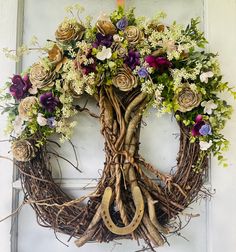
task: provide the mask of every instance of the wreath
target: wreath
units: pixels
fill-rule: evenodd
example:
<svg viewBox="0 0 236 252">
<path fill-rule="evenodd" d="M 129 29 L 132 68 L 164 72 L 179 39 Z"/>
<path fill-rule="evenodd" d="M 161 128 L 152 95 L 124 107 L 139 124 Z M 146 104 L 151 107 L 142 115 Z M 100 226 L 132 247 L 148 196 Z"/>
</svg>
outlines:
<svg viewBox="0 0 236 252">
<path fill-rule="evenodd" d="M 1 97 L 6 102 L 4 111 L 9 115 L 8 131 L 12 136 L 12 152 L 19 171 L 25 198 L 35 210 L 39 224 L 76 238 L 76 245 L 81 246 L 88 241 L 107 242 L 120 238 L 135 239 L 143 239 L 152 250 L 168 241 L 166 235 L 175 232 L 178 228 L 178 215 L 196 199 L 202 189 L 208 168 L 208 157 L 212 152 L 223 165 L 227 165 L 222 152 L 228 147 L 228 142 L 221 133 L 232 112 L 232 107 L 224 100 L 219 97 L 218 93 L 227 91 L 235 97 L 235 92 L 222 79 L 216 54 L 203 51 L 207 42 L 203 34 L 198 28 L 199 19 L 192 19 L 190 24 L 185 28 L 175 22 L 166 26 L 163 21 L 165 15 L 161 13 L 151 20 L 143 17 L 136 18 L 133 9 L 126 11 L 120 7 L 109 15 L 103 14 L 96 21 L 95 25 L 91 25 L 91 18 L 87 17 L 83 23 L 80 17 L 82 8 L 78 4 L 67 9 L 74 16 L 65 18 L 55 32 L 56 41 L 50 40 L 40 50 L 44 52 L 41 58 L 20 75 L 14 75 L 6 85 L 6 91 Z M 53 180 L 48 148 L 51 136 L 58 135 L 61 141 L 69 140 L 77 120 L 76 114 L 82 111 L 88 112 L 91 116 L 95 116 L 88 108 L 80 106 L 78 102 L 82 96 L 91 96 L 96 102 L 100 110 L 101 133 L 105 140 L 105 159 L 103 173 L 94 192 L 74 200 L 60 188 Z M 139 136 L 143 117 L 150 107 L 154 107 L 159 115 L 172 112 L 180 127 L 180 144 L 177 162 L 177 169 L 169 174 L 164 174 L 146 161 L 139 153 Z M 30 49 L 23 45 L 17 52 L 16 57 Z M 6 49 L 8 56 L 14 56 Z"/>
</svg>

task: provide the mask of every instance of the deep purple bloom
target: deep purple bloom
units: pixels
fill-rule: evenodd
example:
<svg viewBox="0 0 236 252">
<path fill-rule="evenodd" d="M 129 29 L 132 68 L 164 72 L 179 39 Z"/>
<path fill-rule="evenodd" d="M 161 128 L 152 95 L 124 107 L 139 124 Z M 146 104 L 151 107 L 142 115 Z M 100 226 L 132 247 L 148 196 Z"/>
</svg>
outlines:
<svg viewBox="0 0 236 252">
<path fill-rule="evenodd" d="M 50 128 L 54 128 L 55 126 L 55 118 L 54 117 L 51 117 L 47 118 L 47 124 Z"/>
<path fill-rule="evenodd" d="M 127 53 L 129 54 L 127 55 L 124 62 L 132 69 L 130 70 L 134 70 L 136 66 L 140 64 L 140 55 L 138 51 L 135 51 L 131 50 Z"/>
<path fill-rule="evenodd" d="M 19 100 L 25 97 L 30 87 L 32 86 L 29 80 L 28 74 L 27 76 L 26 74 L 23 78 L 19 75 L 14 75 L 12 79 L 12 84 L 9 89 L 12 96 Z"/>
<path fill-rule="evenodd" d="M 100 33 L 97 33 L 96 36 L 96 41 L 93 43 L 93 47 L 98 48 L 96 47 L 101 46 L 110 47 L 112 44 L 113 40 L 113 36 L 111 35 L 104 35 Z"/>
<path fill-rule="evenodd" d="M 149 66 L 154 68 L 160 71 L 161 72 L 163 72 L 172 66 L 172 64 L 167 58 L 163 57 L 157 57 L 150 55 L 146 57 L 145 60 L 149 65 Z"/>
<path fill-rule="evenodd" d="M 145 67 L 141 67 L 138 71 L 139 72 L 137 72 L 140 78 L 144 78 L 148 76 L 148 72 L 146 68 Z"/>
<path fill-rule="evenodd" d="M 96 70 L 96 64 L 94 63 L 92 64 L 86 65 L 82 64 L 80 67 L 83 73 L 83 74 L 87 75 L 92 72 L 95 72 Z"/>
<path fill-rule="evenodd" d="M 205 121 L 203 121 L 203 119 L 202 115 L 198 115 L 195 120 L 195 123 L 191 131 L 192 135 L 194 136 L 198 136 L 202 135 L 203 136 L 210 135 L 212 134 L 211 127 L 209 124 L 205 123 Z"/>
<path fill-rule="evenodd" d="M 40 102 L 45 110 L 46 110 L 51 113 L 52 113 L 59 104 L 59 100 L 58 97 L 53 96 L 52 92 L 48 92 L 43 94 L 40 96 Z"/>
<path fill-rule="evenodd" d="M 200 129 L 199 132 L 202 136 L 211 135 L 212 134 L 211 130 L 211 126 L 208 124 L 203 125 Z"/>
<path fill-rule="evenodd" d="M 119 20 L 116 24 L 117 28 L 120 30 L 125 30 L 125 29 L 128 25 L 128 21 L 126 17 L 123 17 L 123 18 Z"/>
</svg>

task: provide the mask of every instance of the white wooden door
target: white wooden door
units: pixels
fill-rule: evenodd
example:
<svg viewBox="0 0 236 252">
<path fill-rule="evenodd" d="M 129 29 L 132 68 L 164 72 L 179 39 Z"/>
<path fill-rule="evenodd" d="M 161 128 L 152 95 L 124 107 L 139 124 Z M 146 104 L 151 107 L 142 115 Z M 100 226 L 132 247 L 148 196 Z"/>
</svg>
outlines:
<svg viewBox="0 0 236 252">
<path fill-rule="evenodd" d="M 193 218 L 188 226 L 181 232 L 181 236 L 175 235 L 170 236 L 168 240 L 171 245 L 158 249 L 162 252 L 218 252 L 223 250 L 229 252 L 234 251 L 234 245 L 233 232 L 236 236 L 236 224 L 236 217 L 230 217 L 228 213 L 233 213 L 232 209 L 236 209 L 236 203 L 232 196 L 236 189 L 232 179 L 236 177 L 236 170 L 231 169 L 235 166 L 236 158 L 233 154 L 235 135 L 233 131 L 236 122 L 235 113 L 233 119 L 229 124 L 226 133 L 233 143 L 231 149 L 227 154 L 230 162 L 230 168 L 226 170 L 217 166 L 217 164 L 213 159 L 212 166 L 212 180 L 210 175 L 208 186 L 212 183 L 217 192 L 212 201 L 206 200 L 192 206 L 186 210 L 187 213 L 200 214 L 198 218 Z M 236 42 L 236 32 L 234 28 L 236 24 L 236 1 L 230 0 L 221 1 L 217 0 L 147 0 L 127 0 L 127 7 L 136 6 L 136 15 L 152 16 L 163 10 L 168 14 L 167 23 L 175 20 L 180 23 L 187 24 L 191 18 L 199 16 L 202 22 L 202 28 L 210 41 L 210 50 L 220 51 L 220 57 L 227 80 L 235 83 L 236 77 L 234 69 L 236 65 L 236 58 L 231 56 Z M 101 0 L 97 1 L 91 0 L 19 0 L 17 20 L 17 1 L 11 0 L 7 3 L 0 0 L 0 6 L 5 11 L 0 18 L 0 22 L 6 27 L 5 32 L 9 39 L 4 38 L 4 31 L 2 27 L 0 41 L 2 47 L 14 47 L 14 44 L 3 44 L 17 40 L 16 34 L 18 30 L 18 40 L 22 39 L 24 43 L 28 43 L 33 35 L 37 36 L 41 45 L 49 38 L 53 38 L 55 29 L 65 15 L 64 8 L 69 5 L 78 2 L 85 7 L 85 15 L 91 15 L 96 19 L 100 12 L 111 12 L 116 6 L 115 0 Z M 78 118 L 78 126 L 71 141 L 76 145 L 79 157 L 80 169 L 84 172 L 80 174 L 65 162 L 61 161 L 61 175 L 58 168 L 53 172 L 56 179 L 62 175 L 62 187 L 72 195 L 76 197 L 86 194 L 95 186 L 104 162 L 103 139 L 100 134 L 99 123 L 93 118 L 81 113 Z M 65 246 L 56 239 L 52 230 L 42 228 L 38 226 L 34 213 L 30 206 L 25 206 L 13 223 L 11 243 L 7 242 L 11 239 L 4 233 L 9 231 L 9 222 L 4 224 L 3 228 L 0 227 L 0 251 L 13 252 L 31 252 L 32 248 L 36 252 L 46 251 L 69 252 L 78 251 L 73 242 L 67 243 L 68 236 L 58 234 L 58 238 L 70 247 Z M 178 136 L 179 131 L 175 121 L 169 115 L 158 119 L 154 112 L 150 111 L 149 115 L 144 119 L 148 126 L 142 128 L 141 143 L 141 152 L 144 157 L 163 171 L 167 171 L 176 164 L 176 156 L 178 149 Z M 78 250 L 82 252 L 89 251 L 137 251 L 143 249 L 136 242 L 125 240 L 106 244 L 89 243 Z M 23 197 L 18 181 L 13 182 L 13 206 L 15 209 L 17 201 L 21 202 Z M 11 193 L 10 178 L 2 186 L 0 192 L 5 204 L 9 205 L 11 194 L 7 194 L 6 187 Z M 22 67 L 25 68 L 37 60 L 38 54 L 33 54 L 24 58 Z M 69 144 L 64 144 L 61 153 L 70 159 L 74 158 Z M 12 168 L 9 162 L 0 160 L 1 177 L 10 176 L 2 167 Z M 14 66 L 9 63 L 7 73 L 0 73 L 2 82 L 15 71 Z M 5 147 L 0 145 L 1 155 L 6 154 Z M 6 207 L 3 212 L 0 207 L 1 217 L 10 209 Z M 0 60 L 1 66 L 7 67 L 3 60 Z M 91 102 L 90 106 L 96 111 L 95 105 Z M 227 232 L 227 237 L 222 237 L 219 233 L 223 234 Z M 17 25 L 12 22 L 12 17 L 16 21 Z M 6 26 L 11 25 L 10 31 Z M 232 194 L 227 195 L 230 189 Z M 0 123 L 2 128 L 4 123 Z"/>
</svg>

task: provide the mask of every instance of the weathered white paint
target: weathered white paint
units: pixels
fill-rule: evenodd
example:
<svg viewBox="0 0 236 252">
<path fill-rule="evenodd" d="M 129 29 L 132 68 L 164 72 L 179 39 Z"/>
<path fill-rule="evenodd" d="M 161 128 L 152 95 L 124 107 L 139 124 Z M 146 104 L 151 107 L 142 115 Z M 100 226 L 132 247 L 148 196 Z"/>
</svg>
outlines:
<svg viewBox="0 0 236 252">
<path fill-rule="evenodd" d="M 231 252 L 235 251 L 236 245 L 236 214 L 235 216 L 236 208 L 236 201 L 235 197 L 236 189 L 236 157 L 235 153 L 236 147 L 236 135 L 235 131 L 236 125 L 236 113 L 235 111 L 232 118 L 224 130 L 225 136 L 231 141 L 231 146 L 226 155 L 229 161 L 230 167 L 225 169 L 217 165 L 217 161 L 213 160 L 212 165 L 212 186 L 217 190 L 212 200 L 211 211 L 211 248 L 210 252 L 216 252 L 227 251 Z M 219 52 L 219 56 L 223 72 L 226 80 L 234 86 L 236 83 L 236 57 L 234 50 L 236 43 L 236 0 L 209 0 L 208 13 L 209 21 L 208 25 L 210 49 Z M 234 104 L 234 108 L 236 112 L 235 101 L 231 100 L 232 104 Z"/>
<path fill-rule="evenodd" d="M 208 219 L 206 215 L 206 207 L 204 203 L 200 206 L 194 206 L 194 211 L 201 214 L 201 218 L 195 218 L 183 233 L 191 242 L 187 242 L 183 239 L 176 237 L 170 239 L 172 246 L 159 249 L 164 252 L 185 252 L 189 251 L 198 252 L 219 252 L 223 250 L 229 252 L 234 251 L 236 244 L 235 238 L 236 232 L 236 223 L 234 193 L 236 186 L 234 182 L 236 177 L 235 165 L 236 159 L 233 151 L 236 147 L 234 130 L 236 122 L 236 114 L 228 124 L 225 133 L 232 143 L 230 150 L 227 154 L 230 164 L 230 168 L 226 169 L 217 166 L 217 163 L 213 159 L 212 170 L 212 183 L 217 192 L 210 204 L 211 211 Z M 219 52 L 225 79 L 233 84 L 236 80 L 236 58 L 233 54 L 236 40 L 236 32 L 234 28 L 236 23 L 236 0 L 205 0 L 206 6 L 203 6 L 203 0 L 188 1 L 184 0 L 171 0 L 167 2 L 163 0 L 144 1 L 140 0 L 127 0 L 128 4 L 137 7 L 137 14 L 151 16 L 158 10 L 164 10 L 168 13 L 169 21 L 176 20 L 185 24 L 191 17 L 202 16 L 205 7 L 205 18 L 210 44 L 210 49 Z M 75 133 L 79 138 L 73 137 L 78 149 L 81 168 L 85 172 L 81 175 L 63 163 L 63 176 L 71 181 L 72 178 L 96 178 L 100 175 L 97 172 L 98 168 L 102 167 L 103 159 L 102 145 L 103 141 L 99 133 L 99 125 L 95 120 L 82 115 Z M 176 125 L 168 117 L 157 120 L 152 112 L 145 120 L 149 123 L 147 127 L 143 128 L 141 152 L 151 163 L 156 163 L 164 171 L 175 164 L 174 155 L 167 156 L 167 149 L 171 147 L 171 153 L 177 153 L 177 140 L 169 132 L 178 133 Z M 42 42 L 47 38 L 52 36 L 56 26 L 64 16 L 63 7 L 77 0 L 61 0 L 60 4 L 55 0 L 46 1 L 26 0 L 25 30 L 24 38 L 27 42 L 32 35 L 37 35 Z M 52 231 L 38 227 L 31 208 L 26 206 L 19 216 L 19 252 L 25 252 L 32 251 L 32 245 L 35 251 L 41 251 L 46 250 L 62 252 L 77 251 L 72 242 L 69 249 L 65 247 L 55 239 Z M 0 0 L 0 47 L 6 46 L 14 48 L 15 44 L 16 16 L 16 0 L 10 0 L 6 1 Z M 0 212 L 0 218 L 8 214 L 11 208 L 11 177 L 12 165 L 7 161 L 0 160 L 1 175 L 0 180 L 0 197 L 1 201 Z M 124 241 L 122 246 L 111 244 L 88 244 L 78 251 L 111 251 L 115 245 L 114 251 L 133 251 L 137 248 L 136 244 L 130 241 Z M 96 6 L 92 0 L 80 0 L 81 4 L 86 7 L 86 12 L 96 17 L 102 10 L 109 11 L 115 7 L 114 1 L 102 0 Z M 0 251 L 9 252 L 9 222 L 0 223 Z M 0 82 L 5 81 L 14 71 L 14 64 L 0 57 Z M 66 190 L 70 189 L 70 193 L 76 197 L 88 193 L 88 190 L 84 191 L 73 190 L 77 184 L 69 186 L 67 182 L 64 186 Z M 24 60 L 24 66 L 29 65 L 38 56 L 32 56 Z M 0 144 L 0 155 L 7 154 L 7 146 Z M 64 146 L 62 152 L 67 155 L 71 153 L 69 146 Z M 210 221 L 210 231 L 207 235 L 206 224 Z M 4 120 L 0 120 L 0 128 L 3 128 Z M 66 242 L 66 236 L 59 237 Z M 152 147 L 149 146 L 152 140 Z M 4 138 L 1 133 L 0 138 Z"/>
<path fill-rule="evenodd" d="M 16 44 L 16 26 L 17 0 L 10 0 L 6 1 L 0 0 L 0 48 L 7 47 L 14 49 Z M 11 187 L 12 175 L 12 163 L 6 160 L 0 159 L 0 219 L 8 215 L 11 211 L 11 201 L 12 203 L 11 195 L 12 185 Z M 8 80 L 8 77 L 12 75 L 15 71 L 15 63 L 4 58 L 3 52 L 0 52 L 0 87 L 2 87 L 2 83 Z M 6 252 L 10 252 L 10 224 L 11 222 L 9 218 L 8 220 L 0 224 L 0 251 Z M 0 140 L 6 139 L 8 137 L 4 134 L 3 130 L 5 126 L 6 116 L 0 116 Z M 8 142 L 0 143 L 0 156 L 8 156 L 9 146 Z"/>
</svg>

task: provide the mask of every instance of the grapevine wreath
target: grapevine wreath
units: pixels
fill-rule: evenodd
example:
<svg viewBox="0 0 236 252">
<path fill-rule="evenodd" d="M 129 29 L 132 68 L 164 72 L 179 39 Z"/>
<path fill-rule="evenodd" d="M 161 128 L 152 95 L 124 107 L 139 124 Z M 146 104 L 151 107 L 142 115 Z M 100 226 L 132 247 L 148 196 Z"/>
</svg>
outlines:
<svg viewBox="0 0 236 252">
<path fill-rule="evenodd" d="M 107 242 L 117 239 L 143 239 L 152 250 L 168 241 L 165 236 L 172 231 L 178 220 L 178 215 L 195 200 L 202 189 L 208 165 L 209 153 L 216 155 L 219 161 L 226 165 L 222 152 L 227 148 L 228 142 L 221 133 L 226 121 L 230 118 L 232 107 L 219 97 L 218 93 L 226 91 L 236 96 L 228 84 L 222 81 L 217 55 L 203 51 L 207 42 L 198 26 L 199 20 L 194 18 L 186 28 L 176 23 L 165 25 L 163 19 L 165 15 L 161 13 L 151 20 L 143 17 L 135 18 L 133 9 L 126 11 L 120 7 L 109 15 L 102 14 L 93 27 L 90 16 L 83 23 L 80 18 L 81 7 L 76 5 L 67 9 L 74 15 L 64 19 L 55 32 L 55 40 L 48 40 L 45 46 L 40 48 L 43 53 L 41 58 L 20 75 L 14 75 L 7 84 L 7 91 L 2 97 L 6 102 L 5 112 L 9 114 L 9 125 L 8 129 L 12 136 L 12 152 L 19 171 L 26 202 L 30 202 L 35 211 L 40 225 L 76 238 L 76 245 L 81 246 L 88 241 Z M 70 139 L 79 112 L 86 111 L 95 116 L 88 108 L 82 108 L 78 102 L 82 96 L 90 96 L 95 99 L 100 110 L 101 132 L 105 140 L 105 159 L 103 173 L 95 191 L 91 194 L 74 200 L 62 190 L 53 180 L 48 148 L 51 136 L 58 135 L 61 141 Z M 164 174 L 147 162 L 139 153 L 139 139 L 142 117 L 150 107 L 154 107 L 159 115 L 172 112 L 180 127 L 180 143 L 176 170 L 169 174 Z M 21 47 L 16 53 L 27 52 L 28 47 Z"/>
</svg>

